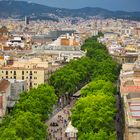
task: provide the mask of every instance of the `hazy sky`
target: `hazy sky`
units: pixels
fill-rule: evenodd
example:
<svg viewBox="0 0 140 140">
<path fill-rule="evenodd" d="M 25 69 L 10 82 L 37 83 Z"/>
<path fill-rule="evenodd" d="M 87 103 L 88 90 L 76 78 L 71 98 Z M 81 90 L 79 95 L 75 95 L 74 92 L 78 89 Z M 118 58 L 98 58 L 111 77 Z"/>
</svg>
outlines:
<svg viewBox="0 0 140 140">
<path fill-rule="evenodd" d="M 75 8 L 79 8 L 88 6 L 93 7 L 98 7 L 114 10 L 119 10 L 136 11 L 140 11 L 140 0 L 27 0 L 29 1 L 37 3 L 44 4 L 50 6 L 56 7 L 71 8 L 69 9 Z"/>
</svg>

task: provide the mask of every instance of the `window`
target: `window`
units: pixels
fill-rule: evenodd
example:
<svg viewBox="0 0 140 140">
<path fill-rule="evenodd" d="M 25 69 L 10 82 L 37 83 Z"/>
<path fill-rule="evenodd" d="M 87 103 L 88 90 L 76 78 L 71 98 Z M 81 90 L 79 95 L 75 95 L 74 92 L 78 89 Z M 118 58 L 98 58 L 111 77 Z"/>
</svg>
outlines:
<svg viewBox="0 0 140 140">
<path fill-rule="evenodd" d="M 35 71 L 33 72 L 37 74 L 37 71 Z"/>
<path fill-rule="evenodd" d="M 30 89 L 32 86 L 32 82 L 30 82 Z"/>
<path fill-rule="evenodd" d="M 14 79 L 16 79 L 16 76 L 14 76 Z"/>
<path fill-rule="evenodd" d="M 4 73 L 3 70 L 2 73 Z"/>
<path fill-rule="evenodd" d="M 12 71 L 11 72 L 12 74 Z"/>
<path fill-rule="evenodd" d="M 6 71 L 6 75 L 8 75 L 8 71 Z"/>
<path fill-rule="evenodd" d="M 37 77 L 34 77 L 34 79 L 37 79 Z"/>
<path fill-rule="evenodd" d="M 24 75 L 24 71 L 22 71 L 22 75 Z"/>
<path fill-rule="evenodd" d="M 22 80 L 24 80 L 24 76 L 22 76 Z"/>
<path fill-rule="evenodd" d="M 6 76 L 6 79 L 8 79 L 8 76 Z"/>
<path fill-rule="evenodd" d="M 16 71 L 14 71 L 14 75 L 16 75 Z"/>
<path fill-rule="evenodd" d="M 28 79 L 28 77 L 25 78 Z"/>
<path fill-rule="evenodd" d="M 28 71 L 25 72 L 28 73 Z"/>
<path fill-rule="evenodd" d="M 22 89 L 23 92 L 25 89 L 23 84 Z"/>
</svg>

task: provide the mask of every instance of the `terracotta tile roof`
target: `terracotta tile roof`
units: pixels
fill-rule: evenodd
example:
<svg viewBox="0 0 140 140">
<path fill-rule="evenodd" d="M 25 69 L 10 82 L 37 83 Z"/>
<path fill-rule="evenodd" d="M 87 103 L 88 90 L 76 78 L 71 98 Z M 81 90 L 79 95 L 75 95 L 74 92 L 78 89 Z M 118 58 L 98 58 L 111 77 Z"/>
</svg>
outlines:
<svg viewBox="0 0 140 140">
<path fill-rule="evenodd" d="M 8 33 L 8 31 L 6 27 L 4 25 L 1 29 L 0 27 L 0 32 L 3 33 Z"/>
</svg>

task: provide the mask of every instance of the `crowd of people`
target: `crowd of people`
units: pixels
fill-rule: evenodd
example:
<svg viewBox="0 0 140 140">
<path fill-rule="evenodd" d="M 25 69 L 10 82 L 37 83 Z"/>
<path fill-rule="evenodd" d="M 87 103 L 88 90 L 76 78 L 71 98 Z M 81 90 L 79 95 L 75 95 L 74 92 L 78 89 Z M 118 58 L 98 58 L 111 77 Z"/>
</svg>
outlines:
<svg viewBox="0 0 140 140">
<path fill-rule="evenodd" d="M 69 122 L 70 112 L 71 111 L 67 108 L 64 108 L 64 109 L 54 116 L 50 122 L 48 128 L 48 140 L 66 140 L 67 138 L 65 131 L 66 128 Z"/>
</svg>

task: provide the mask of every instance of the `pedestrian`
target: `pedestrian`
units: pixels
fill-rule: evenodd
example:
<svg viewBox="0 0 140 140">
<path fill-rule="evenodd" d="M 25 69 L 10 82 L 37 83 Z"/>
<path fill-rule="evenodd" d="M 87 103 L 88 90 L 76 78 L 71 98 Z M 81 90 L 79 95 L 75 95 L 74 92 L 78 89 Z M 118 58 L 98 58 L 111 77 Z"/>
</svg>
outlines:
<svg viewBox="0 0 140 140">
<path fill-rule="evenodd" d="M 60 133 L 61 137 L 62 135 L 62 130 Z"/>
<path fill-rule="evenodd" d="M 59 140 L 57 138 L 57 134 L 55 137 L 56 140 Z"/>
<path fill-rule="evenodd" d="M 64 120 L 64 124 L 67 124 L 67 120 L 65 118 Z"/>
<path fill-rule="evenodd" d="M 55 133 L 53 131 L 53 138 L 55 138 Z"/>
<path fill-rule="evenodd" d="M 63 111 L 64 115 L 65 113 L 65 108 Z"/>
<path fill-rule="evenodd" d="M 63 124 L 63 117 L 61 117 L 61 121 Z"/>
<path fill-rule="evenodd" d="M 62 131 L 62 127 L 60 127 L 60 131 Z"/>
<path fill-rule="evenodd" d="M 67 133 L 65 133 L 65 137 L 67 137 Z"/>
<path fill-rule="evenodd" d="M 71 114 L 69 113 L 71 112 L 67 111 L 68 116 Z"/>
<path fill-rule="evenodd" d="M 50 135 L 50 139 L 52 139 L 52 135 Z"/>
<path fill-rule="evenodd" d="M 51 133 L 50 132 L 49 134 L 50 140 L 52 137 Z"/>
</svg>

